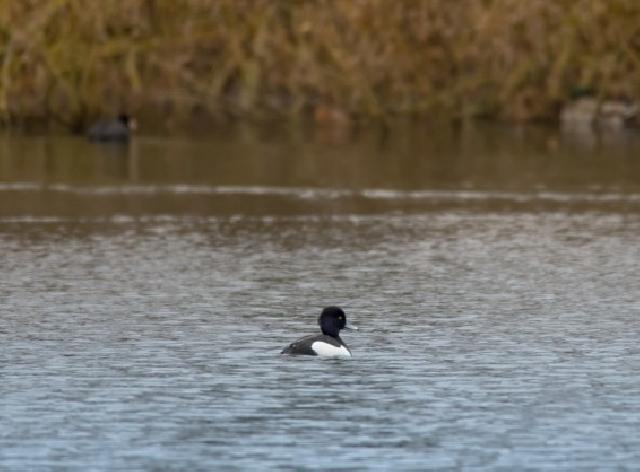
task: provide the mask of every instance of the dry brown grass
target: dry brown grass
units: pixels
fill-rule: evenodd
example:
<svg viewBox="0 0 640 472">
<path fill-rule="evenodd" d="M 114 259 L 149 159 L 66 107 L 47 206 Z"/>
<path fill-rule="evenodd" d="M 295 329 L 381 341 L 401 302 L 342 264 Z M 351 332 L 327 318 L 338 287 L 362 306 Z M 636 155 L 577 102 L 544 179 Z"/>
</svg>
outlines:
<svg viewBox="0 0 640 472">
<path fill-rule="evenodd" d="M 60 122 L 79 130 L 93 117 L 125 110 L 135 113 L 147 110 L 162 111 L 158 119 L 174 122 L 200 113 L 218 117 L 265 118 L 311 114 L 316 116 L 385 117 L 400 115 L 467 117 L 486 116 L 522 120 L 554 118 L 559 105 L 576 89 L 589 89 L 601 97 L 640 99 L 640 2 L 636 0 L 300 0 L 0 0 L 0 115 L 7 123 L 28 119 Z"/>
</svg>

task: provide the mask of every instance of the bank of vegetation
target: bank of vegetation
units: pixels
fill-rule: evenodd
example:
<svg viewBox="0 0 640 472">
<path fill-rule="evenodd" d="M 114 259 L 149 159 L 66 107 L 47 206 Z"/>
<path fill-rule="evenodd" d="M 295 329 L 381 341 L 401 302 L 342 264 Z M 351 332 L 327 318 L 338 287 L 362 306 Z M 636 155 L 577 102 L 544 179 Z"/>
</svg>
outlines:
<svg viewBox="0 0 640 472">
<path fill-rule="evenodd" d="M 598 98 L 633 100 L 640 98 L 640 0 L 140 0 L 4 0 L 0 2 L 0 117 L 5 124 L 58 123 L 78 131 L 96 116 L 129 112 L 172 126 L 194 117 L 256 119 L 312 117 L 320 121 L 387 118 L 401 116 L 460 118 L 487 117 L 512 120 L 556 119 L 560 107 L 578 93 L 589 93 Z"/>
</svg>

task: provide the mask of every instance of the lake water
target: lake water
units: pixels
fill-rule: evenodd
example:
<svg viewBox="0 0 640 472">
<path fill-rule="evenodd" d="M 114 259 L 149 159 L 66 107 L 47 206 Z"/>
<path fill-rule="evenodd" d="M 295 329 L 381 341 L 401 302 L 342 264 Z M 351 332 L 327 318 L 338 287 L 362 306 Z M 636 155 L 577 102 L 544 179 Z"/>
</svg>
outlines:
<svg viewBox="0 0 640 472">
<path fill-rule="evenodd" d="M 191 139 L 136 138 L 128 147 L 95 146 L 79 138 L 4 136 L 0 141 L 0 470 L 18 470 L 619 470 L 640 468 L 640 243 L 640 139 L 637 135 L 565 136 L 549 129 L 469 128 L 348 134 L 242 130 Z M 297 337 L 314 332 L 321 307 L 340 304 L 360 331 L 343 334 L 354 355 L 349 359 L 280 356 L 280 350 Z"/>
</svg>

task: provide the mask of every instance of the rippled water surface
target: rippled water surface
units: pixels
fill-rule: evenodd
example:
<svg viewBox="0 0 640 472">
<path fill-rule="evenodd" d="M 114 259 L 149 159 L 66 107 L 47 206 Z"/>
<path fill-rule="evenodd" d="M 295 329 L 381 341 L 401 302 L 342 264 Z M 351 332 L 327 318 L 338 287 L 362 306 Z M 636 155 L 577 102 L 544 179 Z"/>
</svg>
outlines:
<svg viewBox="0 0 640 472">
<path fill-rule="evenodd" d="M 572 470 L 637 469 L 640 465 L 640 274 L 640 199 L 636 184 L 638 165 L 621 150 L 598 179 L 598 155 L 585 151 L 585 167 L 573 173 L 548 158 L 547 175 L 533 163 L 513 186 L 488 177 L 467 183 L 476 173 L 462 170 L 444 186 L 430 185 L 430 170 L 420 174 L 426 184 L 401 185 L 400 171 L 363 169 L 355 180 L 321 185 L 304 166 L 280 184 L 254 169 L 243 179 L 201 171 L 173 179 L 101 170 L 81 178 L 58 172 L 67 159 L 92 167 L 112 162 L 79 142 L 74 155 L 53 144 L 41 174 L 19 161 L 21 150 L 30 143 L 5 144 L 0 176 L 0 470 L 45 470 Z M 350 360 L 279 356 L 281 348 L 298 337 L 315 331 L 318 310 L 329 304 L 341 305 L 361 331 L 343 335 L 354 355 Z M 198 158 L 186 154 L 186 168 L 198 168 Z M 305 165 L 318 169 L 322 158 L 314 156 Z M 567 183 L 580 174 L 575 188 Z M 169 165 L 160 161 L 158 175 Z"/>
</svg>

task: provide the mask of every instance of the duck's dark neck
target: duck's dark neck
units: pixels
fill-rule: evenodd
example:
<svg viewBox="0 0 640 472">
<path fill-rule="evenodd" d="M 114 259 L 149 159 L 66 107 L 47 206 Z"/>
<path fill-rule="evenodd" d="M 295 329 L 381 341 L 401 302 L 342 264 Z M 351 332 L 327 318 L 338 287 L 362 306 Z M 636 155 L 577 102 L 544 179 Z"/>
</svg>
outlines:
<svg viewBox="0 0 640 472">
<path fill-rule="evenodd" d="M 323 334 L 337 339 L 340 340 L 339 331 L 340 330 L 326 329 L 323 328 L 322 331 Z"/>
</svg>

